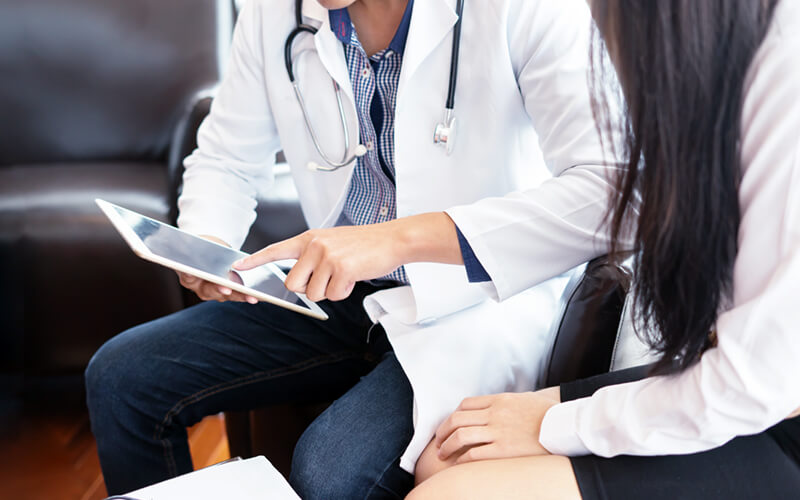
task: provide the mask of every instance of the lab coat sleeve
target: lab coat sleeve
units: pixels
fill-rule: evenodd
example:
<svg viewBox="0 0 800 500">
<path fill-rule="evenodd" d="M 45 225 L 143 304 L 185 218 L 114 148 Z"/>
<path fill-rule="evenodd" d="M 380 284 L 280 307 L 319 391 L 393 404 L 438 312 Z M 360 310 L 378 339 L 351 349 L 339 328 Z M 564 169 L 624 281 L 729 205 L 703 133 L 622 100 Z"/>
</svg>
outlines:
<svg viewBox="0 0 800 500">
<path fill-rule="evenodd" d="M 740 189 L 741 220 L 739 249 L 734 268 L 734 295 L 731 308 L 719 316 L 717 323 L 718 346 L 707 351 L 698 363 L 678 375 L 657 377 L 601 389 L 591 397 L 554 406 L 545 415 L 539 441 L 552 453 L 566 455 L 595 454 L 599 456 L 681 454 L 697 452 L 718 447 L 736 436 L 756 434 L 780 422 L 800 406 L 800 337 L 797 330 L 800 318 L 797 302 L 800 279 L 800 68 L 796 63 L 800 35 L 766 42 L 757 56 L 746 90 L 742 123 L 742 150 L 743 176 Z M 800 8 L 793 7 L 800 26 Z"/>
<path fill-rule="evenodd" d="M 536 130 L 545 160 L 554 177 L 533 190 L 513 193 L 503 197 L 485 199 L 470 205 L 451 208 L 447 212 L 465 236 L 478 259 L 491 277 L 496 299 L 503 300 L 607 251 L 608 239 L 600 229 L 611 189 L 609 180 L 614 176 L 614 162 L 606 161 L 592 114 L 590 96 L 587 80 L 589 56 L 590 15 L 585 1 L 567 0 L 558 2 L 533 2 L 524 7 L 535 11 L 522 22 L 516 20 L 513 7 L 508 13 L 509 45 L 524 104 Z"/>
<path fill-rule="evenodd" d="M 265 68 L 259 9 L 263 8 L 260 2 L 248 2 L 240 13 L 235 32 L 228 69 L 212 105 L 210 114 L 201 125 L 198 136 L 198 149 L 186 158 L 183 190 L 178 202 L 180 213 L 178 224 L 181 228 L 196 234 L 205 234 L 219 237 L 235 248 L 241 246 L 255 218 L 257 189 L 269 187 L 272 181 L 275 154 L 281 147 L 268 100 L 265 79 L 265 71 L 283 71 L 283 68 Z"/>
</svg>

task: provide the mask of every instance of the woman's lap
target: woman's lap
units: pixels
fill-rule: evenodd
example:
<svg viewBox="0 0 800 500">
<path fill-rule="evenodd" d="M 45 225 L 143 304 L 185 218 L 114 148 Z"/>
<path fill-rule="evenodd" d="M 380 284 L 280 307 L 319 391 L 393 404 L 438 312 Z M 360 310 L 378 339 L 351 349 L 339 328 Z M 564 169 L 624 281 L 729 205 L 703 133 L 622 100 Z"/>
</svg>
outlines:
<svg viewBox="0 0 800 500">
<path fill-rule="evenodd" d="M 584 500 L 627 498 L 667 499 L 720 498 L 730 499 L 775 498 L 790 498 L 800 493 L 800 466 L 788 457 L 771 437 L 765 433 L 737 438 L 721 447 L 696 454 L 649 457 L 621 456 L 610 458 L 603 458 L 595 456 L 577 457 L 570 459 Z"/>
<path fill-rule="evenodd" d="M 718 498 L 734 499 L 767 498 L 787 498 L 795 496 L 800 489 L 800 464 L 785 451 L 792 448 L 798 438 L 798 418 L 779 424 L 767 431 L 756 435 L 739 437 L 718 448 L 695 454 L 647 457 L 627 456 L 604 458 L 595 456 L 575 457 L 570 460 L 584 500 L 627 498 L 667 499 Z M 624 371 L 607 374 L 561 385 L 562 401 L 589 396 L 600 387 L 641 379 L 647 375 L 647 366 Z"/>
<path fill-rule="evenodd" d="M 800 449 L 800 417 L 783 422 L 760 434 L 739 437 L 718 448 L 694 454 L 650 457 L 622 456 L 607 458 L 591 456 L 569 458 L 561 457 L 535 457 L 479 462 L 451 467 L 435 475 L 418 487 L 409 498 L 416 500 L 427 498 L 456 498 L 466 493 L 477 498 L 567 498 L 579 491 L 583 500 L 629 498 L 663 499 L 722 498 L 793 498 L 800 489 L 800 456 L 795 455 Z M 600 387 L 632 381 L 645 377 L 648 371 L 646 366 L 634 369 L 607 374 L 561 385 L 562 401 L 589 396 Z"/>
</svg>

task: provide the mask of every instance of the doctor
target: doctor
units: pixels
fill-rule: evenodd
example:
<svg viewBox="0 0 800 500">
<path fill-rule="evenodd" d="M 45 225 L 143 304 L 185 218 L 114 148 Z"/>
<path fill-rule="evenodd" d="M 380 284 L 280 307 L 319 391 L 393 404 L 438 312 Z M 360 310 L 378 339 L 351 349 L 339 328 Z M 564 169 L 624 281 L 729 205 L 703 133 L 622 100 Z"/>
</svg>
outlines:
<svg viewBox="0 0 800 500">
<path fill-rule="evenodd" d="M 605 207 L 608 177 L 592 116 L 586 78 L 590 16 L 582 0 L 478 0 L 462 3 L 455 0 L 329 0 L 323 1 L 251 0 L 240 14 L 228 72 L 199 135 L 199 149 L 187 159 L 178 223 L 182 228 L 237 248 L 242 244 L 255 217 L 257 186 L 271 183 L 276 152 L 284 150 L 309 227 L 337 227 L 356 244 L 347 250 L 370 259 L 365 247 L 392 253 L 394 245 L 424 243 L 412 229 L 390 239 L 370 231 L 383 245 L 363 245 L 361 226 L 388 223 L 405 216 L 447 217 L 442 210 L 523 189 L 540 202 L 529 208 L 540 242 L 538 267 L 544 280 L 587 260 L 585 241 L 592 239 Z M 376 279 L 338 283 L 329 279 L 335 273 L 312 264 L 294 268 L 288 287 L 306 290 L 331 317 L 321 322 L 183 275 L 182 282 L 208 302 L 119 334 L 98 351 L 87 370 L 87 397 L 108 493 L 121 493 L 192 469 L 184 428 L 209 414 L 291 401 L 336 401 L 304 434 L 295 451 L 291 483 L 303 498 L 402 498 L 414 484 L 410 471 L 440 422 L 468 395 L 535 388 L 563 280 L 551 281 L 500 304 L 490 300 L 483 285 L 470 283 L 462 266 L 420 263 L 386 267 Z M 488 225 L 500 214 L 487 212 L 482 219 L 442 225 L 452 238 Z M 323 257 L 330 250 L 308 232 L 303 247 Z"/>
</svg>

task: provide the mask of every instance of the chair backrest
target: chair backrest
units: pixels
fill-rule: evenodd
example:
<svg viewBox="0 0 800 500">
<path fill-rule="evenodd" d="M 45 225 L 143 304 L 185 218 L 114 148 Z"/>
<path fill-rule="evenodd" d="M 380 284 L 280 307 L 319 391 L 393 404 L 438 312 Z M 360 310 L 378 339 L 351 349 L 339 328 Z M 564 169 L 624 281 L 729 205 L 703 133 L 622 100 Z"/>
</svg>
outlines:
<svg viewBox="0 0 800 500">
<path fill-rule="evenodd" d="M 219 80 L 221 55 L 227 52 L 234 17 L 232 0 L 0 0 L 0 165 L 114 159 L 151 160 L 165 158 L 175 121 L 193 95 L 212 86 Z"/>
</svg>

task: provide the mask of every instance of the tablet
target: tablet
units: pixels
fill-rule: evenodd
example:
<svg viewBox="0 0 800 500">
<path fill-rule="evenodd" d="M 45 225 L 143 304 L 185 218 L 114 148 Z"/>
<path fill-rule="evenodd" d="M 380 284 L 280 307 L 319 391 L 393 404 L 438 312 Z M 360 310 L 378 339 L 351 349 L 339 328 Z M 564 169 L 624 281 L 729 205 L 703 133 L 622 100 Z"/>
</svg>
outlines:
<svg viewBox="0 0 800 500">
<path fill-rule="evenodd" d="M 275 264 L 269 263 L 249 271 L 239 271 L 232 268 L 234 262 L 248 255 L 244 253 L 202 238 L 100 199 L 95 199 L 98 205 L 136 255 L 146 260 L 229 288 L 264 301 L 322 320 L 327 320 L 328 316 L 319 306 L 304 296 L 290 291 L 284 286 L 285 274 Z"/>
</svg>

